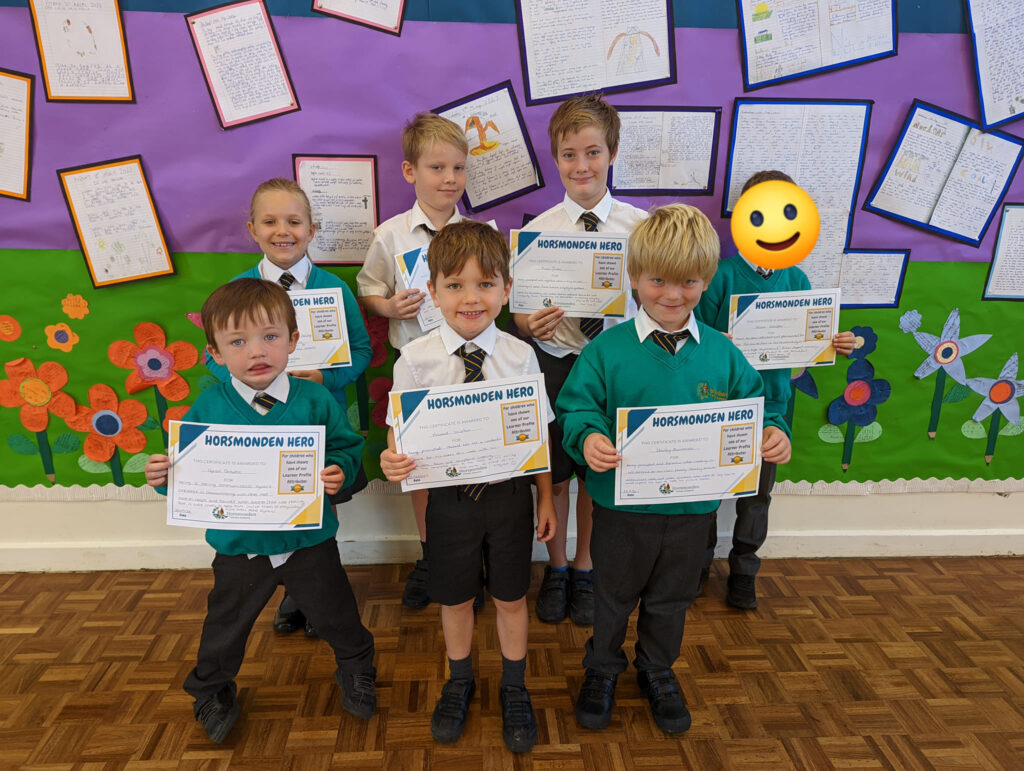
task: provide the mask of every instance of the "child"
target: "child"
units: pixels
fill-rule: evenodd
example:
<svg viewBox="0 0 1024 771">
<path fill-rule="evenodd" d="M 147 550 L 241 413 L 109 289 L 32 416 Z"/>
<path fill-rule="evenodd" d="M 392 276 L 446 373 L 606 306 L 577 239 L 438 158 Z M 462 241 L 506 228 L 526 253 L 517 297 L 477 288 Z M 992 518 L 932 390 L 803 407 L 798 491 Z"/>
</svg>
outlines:
<svg viewBox="0 0 1024 771">
<path fill-rule="evenodd" d="M 729 556 L 730 574 L 728 578 L 726 601 L 731 606 L 742 609 L 752 609 L 757 607 L 755 577 L 761 563 L 756 553 L 767 537 L 768 510 L 776 475 L 776 464 L 764 461 L 761 468 L 757 494 L 736 499 L 736 519 L 733 532 L 733 544 Z M 740 294 L 809 290 L 811 286 L 805 274 L 796 266 L 770 271 L 749 261 L 741 254 L 720 262 L 718 269 L 696 310 L 698 318 L 723 333 L 728 329 L 731 295 Z M 766 411 L 785 414 L 791 393 L 790 369 L 758 370 L 763 382 Z M 742 188 L 742 193 L 762 182 L 777 180 L 794 183 L 789 176 L 779 171 L 760 171 L 749 178 Z M 707 554 L 701 576 L 701 585 L 708 577 L 717 541 L 717 512 L 712 515 Z M 853 351 L 854 335 L 850 332 L 841 332 L 833 337 L 833 345 L 838 355 L 845 355 Z"/>
<path fill-rule="evenodd" d="M 428 553 L 431 564 L 429 595 L 442 605 L 441 617 L 450 674 L 432 716 L 431 733 L 440 742 L 453 742 L 461 735 L 475 684 L 471 652 L 474 617 L 471 603 L 480 586 L 479 565 L 485 561 L 487 586 L 496 606 L 498 636 L 502 654 L 501 702 L 504 744 L 513 752 L 529 751 L 537 739 L 537 724 L 525 683 L 528 619 L 525 596 L 529 586 L 532 548 L 533 498 L 530 479 L 520 477 L 488 484 L 477 501 L 457 486 L 430 489 L 426 515 Z M 484 351 L 483 363 L 477 365 L 485 380 L 519 376 L 540 371 L 530 346 L 495 328 L 494 321 L 510 295 L 509 250 L 501 235 L 487 224 L 468 221 L 446 226 L 432 242 L 429 253 L 430 293 L 445 319 L 441 327 L 405 345 L 394 369 L 394 390 L 424 388 L 461 383 L 475 374 L 461 355 Z M 555 522 L 550 473 L 537 474 L 537 538 L 544 543 L 554 535 Z M 396 453 L 393 428 L 388 435 L 389 448 L 381 454 L 381 466 L 389 480 L 399 482 L 407 477 L 416 464 L 410 456 Z"/>
<path fill-rule="evenodd" d="M 463 193 L 466 182 L 465 173 L 468 145 L 465 135 L 454 122 L 431 113 L 418 113 L 405 127 L 402 134 L 403 161 L 402 172 L 406 181 L 414 186 L 416 200 L 411 209 L 395 216 L 378 226 L 357 279 L 358 292 L 368 313 L 389 318 L 389 341 L 397 353 L 406 343 L 423 335 L 416 316 L 426 296 L 417 289 L 399 289 L 394 256 L 429 244 L 434 234 L 447 224 L 463 219 L 456 206 Z M 411 495 L 422 553 L 408 577 L 402 598 L 403 605 L 415 609 L 425 608 L 429 603 L 425 516 L 427 501 L 426 491 L 413 491 Z"/>
<path fill-rule="evenodd" d="M 640 603 L 634 664 L 639 685 L 650 704 L 656 724 L 667 733 L 682 733 L 690 727 L 690 717 L 672 669 L 680 650 L 686 610 L 696 596 L 710 513 L 718 506 L 718 500 L 638 506 L 615 506 L 615 469 L 621 461 L 613 442 L 617 407 L 670 405 L 761 396 L 761 379 L 727 337 L 696 321 L 692 313 L 718 264 L 719 240 L 708 219 L 694 207 L 678 204 L 658 209 L 635 229 L 629 240 L 627 267 L 641 307 L 635 318 L 608 331 L 584 349 L 564 385 L 556 405 L 567 451 L 576 461 L 588 464 L 587 482 L 594 500 L 593 556 L 595 568 L 596 611 L 592 636 L 585 645 L 585 677 L 574 711 L 582 726 L 596 730 L 608 726 L 617 677 L 628 665 L 622 647 L 631 611 Z M 781 464 L 789 459 L 790 443 L 782 415 L 765 411 L 762 458 Z"/>
<path fill-rule="evenodd" d="M 260 278 L 280 283 L 286 290 L 340 288 L 342 292 L 352 363 L 350 367 L 319 370 L 295 370 L 288 373 L 292 376 L 323 384 L 342 406 L 346 404 L 345 388 L 364 372 L 370 361 L 372 349 L 357 301 L 343 280 L 311 263 L 306 251 L 317 230 L 307 195 L 296 182 L 282 178 L 274 178 L 259 184 L 251 199 L 248 232 L 264 254 L 260 263 L 235 278 Z M 316 632 L 294 600 L 286 594 L 275 615 L 273 627 L 277 633 L 287 634 L 304 627 L 307 636 L 314 637 Z M 360 464 L 358 471 L 349 477 L 350 485 L 331 497 L 332 503 L 339 504 L 350 500 L 352 495 L 365 487 L 367 480 Z M 206 366 L 224 383 L 231 377 L 226 368 L 206 356 Z"/>
<path fill-rule="evenodd" d="M 531 230 L 556 231 L 599 231 L 628 233 L 647 216 L 641 210 L 612 198 L 607 186 L 608 171 L 617 154 L 620 124 L 616 110 L 597 93 L 565 100 L 556 110 L 548 125 L 551 147 L 565 192 L 564 201 L 535 218 L 526 227 Z M 537 618 L 548 623 L 559 623 L 568 613 L 576 625 L 592 625 L 594 614 L 593 579 L 590 540 L 593 506 L 584 484 L 585 466 L 576 466 L 562 448 L 560 428 L 552 436 L 552 468 L 558 525 L 556 537 L 548 543 L 549 560 L 536 603 Z M 581 350 L 599 333 L 618 322 L 566 317 L 559 307 L 553 306 L 528 314 L 514 314 L 514 320 L 521 334 L 532 339 L 551 403 L 555 403 L 562 385 Z M 566 548 L 569 501 L 569 480 L 575 470 L 578 486 L 576 511 L 577 537 L 575 557 L 570 571 Z M 632 301 L 628 303 L 627 318 L 636 311 Z"/>
<path fill-rule="evenodd" d="M 322 528 L 314 530 L 270 531 L 206 530 L 206 540 L 217 552 L 213 562 L 214 579 L 195 666 L 186 678 L 184 688 L 194 699 L 194 714 L 212 742 L 222 743 L 239 715 L 234 678 L 241 665 L 247 638 L 257 617 L 280 583 L 295 596 L 324 640 L 334 649 L 342 707 L 359 718 L 370 719 L 376 708 L 373 635 L 361 624 L 358 608 L 334 539 L 339 523 L 332 507 L 325 497 Z M 207 340 L 207 352 L 230 373 L 230 380 L 208 388 L 200 394 L 184 418 L 189 421 L 241 425 L 324 425 L 326 429 L 325 467 L 320 475 L 327 493 L 336 493 L 360 466 L 363 439 L 350 428 L 345 410 L 324 387 L 305 379 L 289 378 L 284 369 L 298 339 L 294 308 L 285 290 L 274 282 L 243 277 L 219 288 L 205 301 L 201 313 Z M 145 467 L 146 482 L 157 488 L 166 484 L 170 462 L 166 455 L 151 455 Z"/>
</svg>

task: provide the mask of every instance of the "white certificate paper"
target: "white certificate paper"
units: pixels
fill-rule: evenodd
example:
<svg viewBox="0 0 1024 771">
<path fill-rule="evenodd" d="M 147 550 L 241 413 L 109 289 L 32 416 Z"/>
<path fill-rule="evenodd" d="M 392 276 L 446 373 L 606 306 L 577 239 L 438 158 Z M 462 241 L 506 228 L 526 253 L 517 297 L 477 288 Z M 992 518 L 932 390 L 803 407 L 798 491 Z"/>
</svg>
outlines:
<svg viewBox="0 0 1024 771">
<path fill-rule="evenodd" d="M 312 261 L 317 264 L 361 263 L 371 243 L 373 232 L 378 223 L 378 202 L 376 178 L 376 156 L 319 156 L 293 155 L 295 179 L 309 198 L 315 219 L 319 224 L 315 237 L 306 249 Z"/>
<path fill-rule="evenodd" d="M 689 502 L 733 498 L 756 493 L 761 462 L 760 449 L 762 434 L 763 397 L 748 399 L 665 407 L 621 408 L 617 410 L 616 448 L 622 458 L 615 477 L 615 505 L 642 505 Z"/>
<path fill-rule="evenodd" d="M 513 281 L 510 299 L 510 312 L 515 313 L 531 313 L 546 307 L 557 306 L 570 316 L 586 318 L 621 318 L 625 316 L 630 287 L 626 269 L 628 233 L 544 232 L 512 230 L 511 235 L 512 256 L 511 269 Z"/>
<path fill-rule="evenodd" d="M 347 333 L 346 318 L 342 290 L 336 287 L 323 289 L 290 290 L 288 294 L 294 306 L 299 333 L 299 339 L 295 350 L 288 358 L 288 369 L 319 369 L 351 366 L 351 352 Z"/>
<path fill-rule="evenodd" d="M 424 294 L 424 299 L 416 318 L 422 331 L 427 332 L 439 326 L 444 318 L 440 310 L 435 304 L 431 296 L 427 285 L 429 280 L 429 269 L 427 259 L 428 247 L 424 246 L 406 252 L 395 255 L 397 276 L 401 284 L 400 289 L 416 289 Z"/>
<path fill-rule="evenodd" d="M 542 374 L 418 390 L 392 391 L 389 398 L 397 451 L 413 457 L 417 467 L 402 484 L 403 491 L 418 489 L 496 481 L 550 470 L 546 400 Z"/>
<path fill-rule="evenodd" d="M 839 328 L 840 290 L 835 289 L 735 295 L 731 295 L 728 328 L 734 343 L 753 367 L 759 370 L 830 365 L 835 363 L 836 354 L 831 341 Z"/>
<path fill-rule="evenodd" d="M 170 463 L 167 490 L 167 525 L 237 530 L 268 530 L 319 529 L 322 525 L 324 491 L 320 473 L 324 465 L 325 430 L 324 426 L 242 426 L 170 421 L 168 438 Z"/>
<path fill-rule="evenodd" d="M 0 69 L 0 195 L 25 200 L 29 200 L 29 161 L 31 154 L 31 124 L 34 77 L 29 74 Z"/>
</svg>

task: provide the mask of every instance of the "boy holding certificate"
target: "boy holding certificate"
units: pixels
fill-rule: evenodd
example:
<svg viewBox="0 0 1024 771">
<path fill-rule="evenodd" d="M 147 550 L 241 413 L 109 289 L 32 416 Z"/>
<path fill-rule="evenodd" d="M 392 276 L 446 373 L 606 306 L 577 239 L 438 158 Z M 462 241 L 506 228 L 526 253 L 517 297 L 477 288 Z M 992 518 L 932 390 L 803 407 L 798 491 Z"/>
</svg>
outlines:
<svg viewBox="0 0 1024 771">
<path fill-rule="evenodd" d="M 557 108 L 548 126 L 552 152 L 566 193 L 563 201 L 526 224 L 524 230 L 557 232 L 590 231 L 627 234 L 647 216 L 645 212 L 611 197 L 607 184 L 609 168 L 617 154 L 620 126 L 617 110 L 596 93 L 568 99 Z M 558 516 L 558 533 L 548 544 L 549 561 L 535 606 L 539 620 L 556 624 L 569 615 L 576 625 L 592 625 L 594 616 L 593 571 L 590 548 L 593 505 L 584 483 L 585 467 L 575 465 L 562 448 L 560 429 L 552 432 L 552 466 L 555 505 Z M 579 353 L 601 332 L 620 321 L 568 317 L 554 304 L 530 314 L 514 314 L 514 320 L 520 333 L 531 340 L 541 368 L 550 400 L 554 403 Z M 569 480 L 575 471 L 578 481 L 576 554 L 570 568 L 566 548 L 569 505 Z M 636 311 L 631 298 L 627 303 L 626 318 Z"/>
<path fill-rule="evenodd" d="M 206 530 L 206 540 L 217 552 L 213 562 L 214 579 L 195 666 L 183 686 L 194 699 L 194 714 L 212 742 L 222 743 L 239 715 L 235 682 L 251 627 L 279 584 L 284 584 L 308 615 L 318 633 L 334 649 L 342 706 L 357 718 L 370 719 L 376 708 L 373 636 L 364 626 L 335 541 L 339 520 L 325 495 L 321 527 L 278 531 Z M 324 425 L 326 430 L 325 468 L 320 472 L 326 494 L 336 493 L 360 466 L 363 439 L 350 428 L 345 410 L 323 386 L 304 379 L 290 378 L 284 370 L 299 337 L 293 305 L 286 291 L 274 282 L 242 277 L 217 289 L 204 303 L 201 313 L 210 355 L 230 372 L 230 381 L 211 386 L 201 393 L 183 419 L 193 422 L 259 426 Z M 169 457 L 153 454 L 144 468 L 148 485 L 160 488 L 168 483 Z"/>
<path fill-rule="evenodd" d="M 718 500 L 628 506 L 615 504 L 616 470 L 621 459 L 615 445 L 617 408 L 663 406 L 753 398 L 762 395 L 761 378 L 727 337 L 698 322 L 692 313 L 717 266 L 720 242 L 709 220 L 694 207 L 678 204 L 658 209 L 635 229 L 629 240 L 627 266 L 641 306 L 635 318 L 610 329 L 584 349 L 564 385 L 556 404 L 566 449 L 576 462 L 588 464 L 587 482 L 594 500 L 594 525 L 591 547 L 595 568 L 595 620 L 584 658 L 585 677 L 574 711 L 582 726 L 598 730 L 609 725 L 617 677 L 628 665 L 622 647 L 631 613 L 639 602 L 635 664 L 639 686 L 650 703 L 656 724 L 667 733 L 682 733 L 690 727 L 690 717 L 672 668 L 679 654 L 687 608 L 697 595 L 710 515 L 717 507 Z M 761 457 L 780 464 L 789 461 L 790 443 L 782 415 L 765 411 Z"/>
<path fill-rule="evenodd" d="M 418 113 L 405 127 L 402 134 L 402 175 L 414 188 L 416 200 L 411 209 L 393 217 L 378 226 L 357 279 L 358 292 L 367 313 L 389 318 L 389 340 L 395 351 L 423 334 L 417 318 L 426 295 L 416 289 L 400 289 L 394 256 L 428 245 L 435 234 L 448 223 L 461 221 L 462 217 L 456 206 L 466 186 L 466 161 L 469 147 L 464 132 L 452 121 L 432 113 Z M 421 610 L 432 600 L 428 592 L 429 564 L 426 558 L 426 537 L 425 516 L 427 497 L 425 491 L 415 490 L 411 496 L 420 541 L 422 556 L 408 577 L 401 601 L 407 607 Z"/>
<path fill-rule="evenodd" d="M 731 606 L 742 609 L 754 609 L 757 605 L 755 578 L 760 566 L 760 560 L 756 553 L 766 539 L 768 526 L 768 511 L 776 475 L 776 464 L 766 461 L 761 466 L 757 495 L 741 497 L 736 500 L 732 547 L 728 556 L 730 572 L 727 583 L 726 602 Z M 733 295 L 745 294 L 811 290 L 810 281 L 798 266 L 770 269 L 756 264 L 740 253 L 721 262 L 696 310 L 697 317 L 719 331 L 726 332 L 729 324 L 730 300 Z M 764 389 L 765 409 L 785 415 L 791 394 L 790 368 L 758 370 Z M 759 183 L 775 180 L 796 184 L 786 173 L 772 170 L 757 172 L 748 179 L 742 189 L 742 194 Z M 705 564 L 701 574 L 701 584 L 708 578 L 717 542 L 717 515 L 716 511 L 712 516 Z M 854 348 L 854 335 L 850 331 L 837 333 L 831 341 L 838 355 L 848 355 Z"/>
<path fill-rule="evenodd" d="M 502 653 L 501 702 L 504 744 L 513 752 L 529 751 L 537 739 L 537 724 L 525 682 L 528 618 L 525 596 L 529 587 L 533 536 L 533 492 L 528 477 L 519 476 L 485 485 L 447 486 L 430 489 L 426 513 L 427 541 L 431 564 L 429 590 L 431 598 L 439 602 L 450 674 L 431 718 L 431 733 L 438 742 L 454 742 L 462 734 L 475 685 L 471 649 L 474 623 L 473 600 L 481 586 L 480 564 L 485 563 L 487 587 L 496 607 L 498 636 Z M 402 391 L 521 376 L 540 372 L 531 346 L 495 328 L 494 320 L 510 296 L 509 248 L 499 233 L 487 224 L 468 221 L 447 225 L 434 239 L 429 250 L 430 291 L 445 320 L 440 327 L 405 345 L 394 369 L 394 391 Z M 542 543 L 554 536 L 555 518 L 549 471 L 535 475 L 538 494 L 536 536 Z M 381 466 L 387 478 L 396 483 L 408 478 L 416 463 L 409 455 L 397 453 L 393 426 L 388 435 L 389 448 L 381 454 Z M 543 398 L 548 418 L 552 410 Z"/>
</svg>

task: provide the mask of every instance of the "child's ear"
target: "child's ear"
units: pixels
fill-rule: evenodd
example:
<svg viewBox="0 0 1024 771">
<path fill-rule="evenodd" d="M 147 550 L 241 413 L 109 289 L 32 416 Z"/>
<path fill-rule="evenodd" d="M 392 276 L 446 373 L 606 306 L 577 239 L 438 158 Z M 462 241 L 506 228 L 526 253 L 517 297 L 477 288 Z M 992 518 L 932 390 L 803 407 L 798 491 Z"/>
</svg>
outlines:
<svg viewBox="0 0 1024 771">
<path fill-rule="evenodd" d="M 205 349 L 206 351 L 213 359 L 218 365 L 225 366 L 225 363 L 223 358 L 219 353 L 216 347 L 208 344 Z"/>
<path fill-rule="evenodd" d="M 512 286 L 513 279 L 509 278 L 504 286 L 504 294 L 502 302 L 502 307 L 508 303 Z"/>
<path fill-rule="evenodd" d="M 254 229 L 254 225 L 251 219 L 247 223 L 247 228 L 250 236 L 254 242 L 258 243 L 255 233 Z"/>
<path fill-rule="evenodd" d="M 435 305 L 438 305 L 438 301 L 435 289 L 435 285 L 433 280 L 428 280 L 427 285 L 428 290 L 430 294 L 431 298 Z"/>
<path fill-rule="evenodd" d="M 291 333 L 290 337 L 289 350 L 289 354 L 293 353 L 295 349 L 300 336 L 300 332 L 296 329 Z"/>
<path fill-rule="evenodd" d="M 415 169 L 412 163 L 406 160 L 403 160 L 401 168 L 404 179 L 411 184 L 415 183 Z"/>
</svg>

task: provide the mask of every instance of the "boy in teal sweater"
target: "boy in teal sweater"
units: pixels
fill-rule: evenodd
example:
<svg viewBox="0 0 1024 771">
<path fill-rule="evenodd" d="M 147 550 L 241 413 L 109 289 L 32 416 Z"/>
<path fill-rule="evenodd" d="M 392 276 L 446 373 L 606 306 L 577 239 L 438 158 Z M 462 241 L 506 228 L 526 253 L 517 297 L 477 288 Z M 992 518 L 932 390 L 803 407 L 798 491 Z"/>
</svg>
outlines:
<svg viewBox="0 0 1024 771">
<path fill-rule="evenodd" d="M 339 520 L 325 495 L 322 528 L 285 531 L 206 530 L 206 541 L 217 551 L 213 563 L 214 579 L 195 666 L 186 679 L 184 688 L 194 699 L 194 714 L 213 743 L 222 742 L 239 716 L 234 678 L 241 665 L 247 638 L 256 619 L 280 583 L 296 597 L 323 639 L 334 648 L 343 708 L 359 718 L 370 719 L 376 708 L 373 636 L 363 625 L 335 540 Z M 350 428 L 344 408 L 323 386 L 287 376 L 285 368 L 298 339 L 294 308 L 285 290 L 274 282 L 244 277 L 218 288 L 204 303 L 201 314 L 211 357 L 230 372 L 230 380 L 204 390 L 184 417 L 187 421 L 240 425 L 322 425 L 326 427 L 325 467 L 320 474 L 327 494 L 336 493 L 360 466 L 363 439 Z M 166 455 L 153 454 L 145 466 L 146 482 L 164 492 L 170 463 Z"/>
<path fill-rule="evenodd" d="M 658 209 L 631 233 L 627 269 L 641 307 L 635 318 L 608 330 L 583 349 L 559 396 L 556 408 L 568 454 L 588 466 L 587 483 L 594 501 L 594 527 L 591 546 L 595 569 L 595 613 L 593 634 L 585 645 L 585 678 L 574 710 L 579 724 L 596 730 L 609 725 L 617 677 L 628 665 L 622 647 L 630 615 L 639 602 L 635 664 L 639 686 L 648 699 L 657 725 L 668 734 L 683 733 L 692 722 L 672 669 L 680 651 L 686 610 L 697 594 L 710 514 L 719 506 L 717 500 L 634 506 L 615 505 L 615 471 L 621 459 L 613 442 L 617 408 L 671 405 L 759 397 L 763 391 L 760 377 L 729 339 L 696 320 L 692 312 L 718 267 L 719 239 L 707 218 L 694 207 L 678 204 Z M 782 414 L 765 411 L 761 455 L 766 460 L 782 464 L 789 460 L 790 440 Z"/>
</svg>

